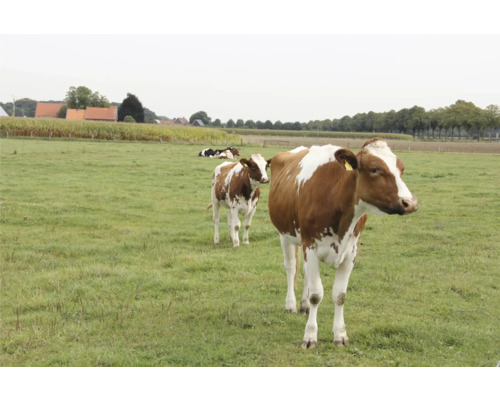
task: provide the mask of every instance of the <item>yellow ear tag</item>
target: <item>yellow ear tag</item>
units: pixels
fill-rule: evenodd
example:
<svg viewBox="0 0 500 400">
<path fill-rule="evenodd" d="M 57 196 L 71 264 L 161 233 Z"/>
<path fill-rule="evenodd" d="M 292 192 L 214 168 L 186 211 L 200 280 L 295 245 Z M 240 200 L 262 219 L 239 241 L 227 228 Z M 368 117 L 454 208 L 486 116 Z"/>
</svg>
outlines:
<svg viewBox="0 0 500 400">
<path fill-rule="evenodd" d="M 243 164 L 245 165 L 243 166 L 248 167 L 248 164 L 246 163 Z"/>
<path fill-rule="evenodd" d="M 351 165 L 346 161 L 345 162 L 345 169 L 348 171 L 352 171 L 353 169 Z"/>
</svg>

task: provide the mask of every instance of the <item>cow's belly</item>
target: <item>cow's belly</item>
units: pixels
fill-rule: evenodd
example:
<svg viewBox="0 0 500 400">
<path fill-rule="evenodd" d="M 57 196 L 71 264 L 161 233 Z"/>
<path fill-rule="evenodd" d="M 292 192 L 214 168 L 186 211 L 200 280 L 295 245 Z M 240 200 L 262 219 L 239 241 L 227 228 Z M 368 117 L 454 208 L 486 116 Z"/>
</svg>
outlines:
<svg viewBox="0 0 500 400">
<path fill-rule="evenodd" d="M 349 256 L 355 257 L 357 252 L 357 245 L 358 237 L 352 234 L 353 235 L 346 235 L 340 243 L 336 236 L 327 236 L 315 241 L 314 247 L 306 249 L 306 253 L 310 251 L 316 253 L 318 259 L 328 265 L 332 265 L 336 268 Z M 302 246 L 300 232 L 296 230 L 295 235 L 281 233 L 281 238 L 292 244 L 298 246 Z"/>
<path fill-rule="evenodd" d="M 253 200 L 249 201 L 242 197 L 236 197 L 231 201 L 227 199 L 221 200 L 219 202 L 220 205 L 228 209 L 232 208 L 236 208 L 240 214 L 244 215 L 248 214 L 251 210 L 255 208 L 258 202 L 258 199 Z"/>
</svg>

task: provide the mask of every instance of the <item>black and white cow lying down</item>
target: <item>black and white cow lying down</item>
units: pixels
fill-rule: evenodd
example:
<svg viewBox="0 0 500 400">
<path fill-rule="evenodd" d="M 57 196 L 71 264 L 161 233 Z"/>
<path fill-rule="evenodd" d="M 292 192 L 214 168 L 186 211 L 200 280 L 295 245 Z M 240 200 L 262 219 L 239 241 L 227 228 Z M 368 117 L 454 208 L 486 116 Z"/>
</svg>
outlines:
<svg viewBox="0 0 500 400">
<path fill-rule="evenodd" d="M 210 148 L 207 148 L 203 150 L 198 154 L 200 157 L 204 157 L 227 158 L 233 158 L 240 155 L 238 149 L 232 146 L 231 146 L 224 149 L 220 149 L 214 150 Z"/>
</svg>

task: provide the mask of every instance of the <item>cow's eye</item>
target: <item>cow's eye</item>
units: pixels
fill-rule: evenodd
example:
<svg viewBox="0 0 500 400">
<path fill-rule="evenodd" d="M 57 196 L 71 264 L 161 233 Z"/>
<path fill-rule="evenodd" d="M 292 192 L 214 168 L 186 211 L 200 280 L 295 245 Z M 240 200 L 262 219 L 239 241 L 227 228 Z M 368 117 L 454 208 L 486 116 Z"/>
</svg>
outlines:
<svg viewBox="0 0 500 400">
<path fill-rule="evenodd" d="M 369 169 L 372 174 L 378 174 L 380 171 L 381 170 L 377 167 L 373 167 Z"/>
</svg>

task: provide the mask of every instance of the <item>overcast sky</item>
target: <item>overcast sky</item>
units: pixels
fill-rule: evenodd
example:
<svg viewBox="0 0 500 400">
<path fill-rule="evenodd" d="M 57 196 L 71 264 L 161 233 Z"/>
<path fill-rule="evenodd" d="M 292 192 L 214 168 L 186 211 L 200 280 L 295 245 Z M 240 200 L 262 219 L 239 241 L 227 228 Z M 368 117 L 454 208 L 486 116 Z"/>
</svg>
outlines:
<svg viewBox="0 0 500 400">
<path fill-rule="evenodd" d="M 500 104 L 500 35 L 360 34 L 149 34 L 116 35 L 38 34 L 23 35 L 0 32 L 0 102 L 10 102 L 13 98 L 31 98 L 39 101 L 63 100 L 70 86 L 84 86 L 105 96 L 112 102 L 121 102 L 129 92 L 135 94 L 145 106 L 159 115 L 170 117 L 189 117 L 197 111 L 205 111 L 214 120 L 242 119 L 301 122 L 317 119 L 331 119 L 363 112 L 381 112 L 419 105 L 427 110 L 452 104 L 459 99 L 470 101 L 483 108 L 491 104 Z"/>
</svg>

